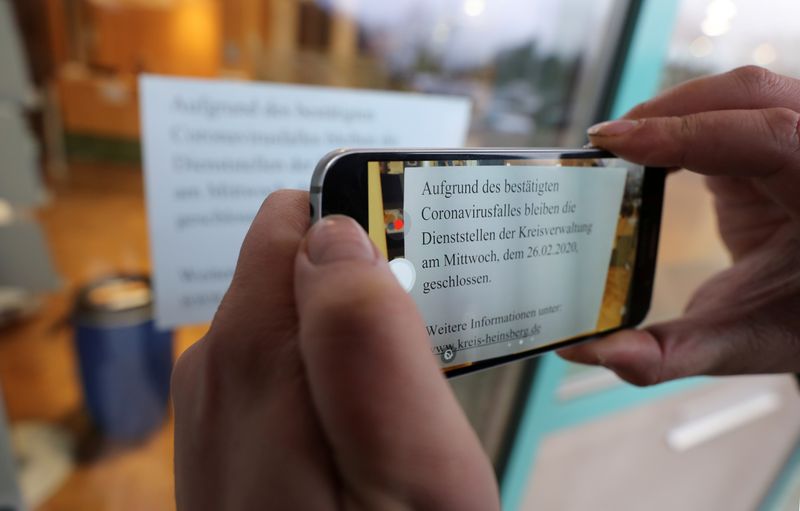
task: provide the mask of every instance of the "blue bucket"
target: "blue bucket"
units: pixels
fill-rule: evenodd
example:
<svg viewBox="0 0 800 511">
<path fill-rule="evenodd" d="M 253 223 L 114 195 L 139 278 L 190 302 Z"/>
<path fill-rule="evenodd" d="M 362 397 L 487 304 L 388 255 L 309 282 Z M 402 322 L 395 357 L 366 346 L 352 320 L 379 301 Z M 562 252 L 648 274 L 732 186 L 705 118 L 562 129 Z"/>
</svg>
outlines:
<svg viewBox="0 0 800 511">
<path fill-rule="evenodd" d="M 120 276 L 102 280 L 85 287 L 79 294 L 73 319 L 76 331 L 76 344 L 86 405 L 93 420 L 102 434 L 110 440 L 131 443 L 145 439 L 154 431 L 162 426 L 167 415 L 170 379 L 173 361 L 173 345 L 172 332 L 156 330 L 152 317 L 152 303 L 149 279 L 139 276 Z"/>
</svg>

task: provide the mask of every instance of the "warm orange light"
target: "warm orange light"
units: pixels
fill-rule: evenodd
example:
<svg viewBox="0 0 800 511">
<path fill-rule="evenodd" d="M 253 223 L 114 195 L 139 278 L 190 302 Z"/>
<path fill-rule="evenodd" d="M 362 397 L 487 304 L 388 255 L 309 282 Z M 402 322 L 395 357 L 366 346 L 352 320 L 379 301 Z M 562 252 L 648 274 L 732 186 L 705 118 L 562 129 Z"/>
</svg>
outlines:
<svg viewBox="0 0 800 511">
<path fill-rule="evenodd" d="M 169 8 L 175 5 L 180 0 L 90 0 L 92 4 L 102 7 L 113 8 Z"/>
<path fill-rule="evenodd" d="M 215 73 L 219 65 L 220 31 L 217 3 L 212 0 L 196 0 L 188 1 L 184 0 L 177 3 L 172 17 L 171 32 L 170 36 L 172 43 L 181 62 L 175 62 L 182 72 L 189 74 L 197 74 L 210 75 Z"/>
</svg>

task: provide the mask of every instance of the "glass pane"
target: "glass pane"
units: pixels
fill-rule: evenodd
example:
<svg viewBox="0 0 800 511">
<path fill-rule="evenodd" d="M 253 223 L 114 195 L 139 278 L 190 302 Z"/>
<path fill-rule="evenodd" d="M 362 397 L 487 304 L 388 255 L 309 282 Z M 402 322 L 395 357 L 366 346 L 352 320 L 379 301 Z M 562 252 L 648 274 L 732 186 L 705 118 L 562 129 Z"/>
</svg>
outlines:
<svg viewBox="0 0 800 511">
<path fill-rule="evenodd" d="M 706 75 L 724 72 L 740 66 L 753 64 L 763 66 L 777 72 L 794 76 L 800 74 L 800 60 L 793 51 L 798 38 L 794 21 L 800 12 L 800 4 L 791 0 L 779 0 L 769 3 L 769 8 L 757 0 L 683 0 L 678 7 L 674 30 L 669 43 L 661 90 L 691 79 Z M 712 198 L 704 186 L 702 177 L 691 173 L 674 174 L 668 179 L 655 290 L 648 322 L 666 320 L 680 314 L 699 283 L 728 265 L 728 255 L 718 236 Z M 568 378 L 583 379 L 585 373 L 603 373 L 602 369 L 570 367 Z"/>
<path fill-rule="evenodd" d="M 795 49 L 800 40 L 796 28 L 796 21 L 800 15 L 800 3 L 790 0 L 774 0 L 767 4 L 754 0 L 708 0 L 700 2 L 684 0 L 680 5 L 664 74 L 663 88 L 700 76 L 724 72 L 743 65 L 759 65 L 780 73 L 792 76 L 800 76 L 800 59 Z M 673 316 L 681 311 L 697 284 L 728 264 L 728 256 L 718 236 L 712 198 L 705 188 L 702 177 L 692 174 L 680 174 L 669 181 L 666 199 L 662 250 L 660 254 L 660 274 L 656 277 L 664 292 L 657 294 L 654 306 L 655 319 Z"/>
<path fill-rule="evenodd" d="M 754 0 L 719 0 L 695 1 L 684 0 L 681 4 L 674 35 L 670 47 L 665 75 L 665 86 L 703 75 L 723 72 L 744 65 L 759 65 L 779 73 L 794 76 L 800 75 L 800 58 L 796 51 L 798 39 L 796 21 L 800 15 L 800 4 L 792 0 L 773 0 L 767 4 Z"/>
<path fill-rule="evenodd" d="M 113 431 L 138 437 L 136 442 L 109 441 L 110 423 L 98 423 L 98 386 L 91 378 L 114 369 L 109 359 L 94 359 L 91 342 L 114 342 L 86 326 L 100 308 L 134 309 L 148 303 L 150 266 L 141 167 L 138 75 L 142 72 L 213 79 L 223 78 L 469 96 L 475 105 L 467 144 L 483 146 L 580 146 L 601 101 L 628 0 L 406 0 L 382 2 L 359 0 L 58 0 L 43 2 L 0 0 L 0 171 L 0 380 L 9 422 L 21 461 L 19 480 L 31 510 L 106 509 L 172 509 L 172 427 L 166 403 L 165 377 L 169 354 L 156 349 L 148 366 L 157 376 L 160 400 L 145 424 L 140 412 L 121 413 Z M 525 365 L 518 364 L 454 380 L 454 389 L 490 454 L 498 460 Z M 181 328 L 171 334 L 175 353 L 180 353 L 204 334 L 206 326 Z M 169 340 L 156 339 L 145 316 L 138 341 L 169 347 Z"/>
</svg>

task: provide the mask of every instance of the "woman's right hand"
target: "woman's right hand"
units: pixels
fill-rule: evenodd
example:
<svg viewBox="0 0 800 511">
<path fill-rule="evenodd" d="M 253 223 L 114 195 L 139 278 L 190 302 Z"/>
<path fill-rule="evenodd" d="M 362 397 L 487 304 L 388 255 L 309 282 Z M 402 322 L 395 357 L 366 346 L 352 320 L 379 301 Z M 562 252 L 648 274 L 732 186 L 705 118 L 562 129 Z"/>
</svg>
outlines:
<svg viewBox="0 0 800 511">
<path fill-rule="evenodd" d="M 800 372 L 800 81 L 752 66 L 684 83 L 637 107 L 620 119 L 595 126 L 589 129 L 590 142 L 631 161 L 653 166 L 685 168 L 705 175 L 714 197 L 720 233 L 733 258 L 733 265 L 699 287 L 682 317 L 643 329 L 622 331 L 598 341 L 559 351 L 562 356 L 573 361 L 606 366 L 636 385 L 650 385 L 685 376 L 775 372 Z"/>
</svg>

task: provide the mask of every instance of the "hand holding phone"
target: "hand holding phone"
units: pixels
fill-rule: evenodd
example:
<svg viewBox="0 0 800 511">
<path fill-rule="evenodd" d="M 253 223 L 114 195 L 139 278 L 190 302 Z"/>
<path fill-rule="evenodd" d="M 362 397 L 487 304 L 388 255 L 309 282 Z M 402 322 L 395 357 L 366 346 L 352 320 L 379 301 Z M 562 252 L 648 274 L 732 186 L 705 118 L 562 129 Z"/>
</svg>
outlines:
<svg viewBox="0 0 800 511">
<path fill-rule="evenodd" d="M 619 120 L 594 126 L 589 132 L 591 142 L 626 158 L 646 164 L 682 168 L 706 175 L 706 184 L 713 195 L 720 236 L 731 255 L 732 266 L 700 284 L 681 316 L 640 330 L 625 331 L 597 342 L 566 350 L 561 354 L 577 362 L 607 365 L 628 381 L 640 385 L 651 385 L 678 378 L 703 374 L 720 375 L 751 373 L 800 372 L 800 230 L 800 158 L 798 130 L 800 115 L 800 80 L 750 65 L 719 75 L 700 78 L 681 84 L 638 106 Z"/>
<path fill-rule="evenodd" d="M 417 310 L 361 228 L 348 218 L 335 217 L 309 229 L 307 193 L 285 190 L 271 194 L 261 208 L 243 244 L 233 281 L 207 334 L 182 355 L 174 369 L 172 391 L 175 415 L 175 464 L 177 508 L 181 510 L 278 509 L 336 509 L 345 501 L 366 509 L 417 509 L 500 510 L 496 481 L 490 461 L 428 349 L 428 340 Z"/>
<path fill-rule="evenodd" d="M 477 149 L 473 150 L 341 151 L 330 154 L 319 164 L 311 186 L 312 211 L 316 220 L 328 214 L 347 214 L 361 223 L 421 310 L 431 342 L 431 349 L 449 375 L 460 374 L 553 349 L 602 333 L 637 324 L 644 317 L 649 305 L 662 204 L 664 171 L 660 169 L 647 169 L 599 151 Z"/>
</svg>

